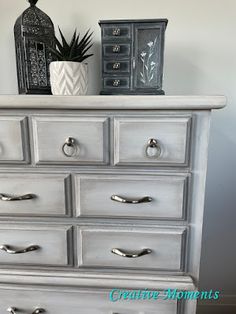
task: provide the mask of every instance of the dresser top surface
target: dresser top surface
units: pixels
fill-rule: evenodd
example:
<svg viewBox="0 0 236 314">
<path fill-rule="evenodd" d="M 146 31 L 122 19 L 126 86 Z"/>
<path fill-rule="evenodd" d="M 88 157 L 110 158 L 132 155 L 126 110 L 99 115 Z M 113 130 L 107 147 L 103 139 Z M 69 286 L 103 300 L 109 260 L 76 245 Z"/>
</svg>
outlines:
<svg viewBox="0 0 236 314">
<path fill-rule="evenodd" d="M 150 95 L 146 96 L 139 95 L 135 96 L 125 96 L 121 95 L 113 96 L 67 96 L 35 95 L 0 95 L 0 109 L 56 109 L 65 110 L 69 109 L 80 110 L 145 110 L 203 110 L 220 109 L 225 107 L 227 101 L 225 96 L 217 95 L 213 96 L 162 96 L 154 96 Z"/>
</svg>

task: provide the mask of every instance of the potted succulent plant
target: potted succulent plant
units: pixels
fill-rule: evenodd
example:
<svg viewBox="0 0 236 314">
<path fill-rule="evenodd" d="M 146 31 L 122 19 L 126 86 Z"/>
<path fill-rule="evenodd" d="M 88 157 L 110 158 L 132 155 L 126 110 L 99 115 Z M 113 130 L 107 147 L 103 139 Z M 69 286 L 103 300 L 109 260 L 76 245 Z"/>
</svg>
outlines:
<svg viewBox="0 0 236 314">
<path fill-rule="evenodd" d="M 61 43 L 54 35 L 54 40 L 50 46 L 49 44 L 49 48 L 53 56 L 55 61 L 51 62 L 50 67 L 50 77 L 52 93 L 54 95 L 84 95 L 87 93 L 88 85 L 88 64 L 83 62 L 94 54 L 88 54 L 89 49 L 92 47 L 92 34 L 89 29 L 82 38 L 80 41 L 80 34 L 77 34 L 76 29 L 70 43 L 67 42 L 59 27 L 61 39 Z"/>
</svg>

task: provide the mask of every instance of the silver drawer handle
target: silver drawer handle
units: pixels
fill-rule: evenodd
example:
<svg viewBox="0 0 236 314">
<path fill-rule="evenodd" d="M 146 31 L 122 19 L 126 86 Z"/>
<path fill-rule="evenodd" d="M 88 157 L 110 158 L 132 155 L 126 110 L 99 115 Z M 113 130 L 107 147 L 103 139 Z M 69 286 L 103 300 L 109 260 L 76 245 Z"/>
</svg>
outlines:
<svg viewBox="0 0 236 314">
<path fill-rule="evenodd" d="M 147 196 L 144 197 L 136 200 L 126 199 L 120 196 L 116 195 L 112 195 L 111 198 L 111 200 L 122 203 L 133 204 L 147 203 L 152 202 L 153 199 L 151 197 Z"/>
<path fill-rule="evenodd" d="M 20 311 L 18 309 L 14 307 L 11 307 L 7 309 L 8 312 L 12 314 L 15 314 Z M 34 314 L 38 314 L 47 312 L 44 310 L 46 309 L 41 308 L 37 308 L 31 313 Z"/>
<path fill-rule="evenodd" d="M 121 65 L 121 63 L 120 62 L 116 62 L 112 64 L 114 65 L 111 67 L 115 70 L 116 70 L 120 69 Z"/>
<path fill-rule="evenodd" d="M 115 45 L 112 47 L 112 51 L 115 53 L 116 53 L 120 52 L 121 48 L 121 46 L 119 45 Z"/>
<path fill-rule="evenodd" d="M 112 253 L 122 257 L 131 258 L 137 258 L 142 256 L 147 255 L 152 253 L 152 250 L 150 249 L 144 249 L 136 253 L 133 253 L 127 252 L 123 250 L 117 248 L 113 248 L 111 251 Z"/>
<path fill-rule="evenodd" d="M 30 200 L 36 198 L 36 195 L 32 194 L 28 194 L 19 196 L 17 196 L 6 194 L 0 193 L 0 200 L 5 201 L 15 201 Z"/>
<path fill-rule="evenodd" d="M 112 35 L 115 36 L 120 36 L 121 33 L 121 29 L 119 28 L 114 28 L 112 32 Z"/>
<path fill-rule="evenodd" d="M 30 252 L 35 251 L 40 249 L 41 248 L 37 245 L 32 245 L 24 249 L 16 250 L 14 250 L 10 247 L 12 246 L 6 245 L 0 245 L 0 250 L 4 251 L 9 254 L 21 254 Z"/>
<path fill-rule="evenodd" d="M 150 158 L 156 158 L 160 157 L 160 156 L 162 152 L 161 146 L 158 140 L 151 138 L 150 140 L 149 138 L 146 148 L 146 156 Z"/>
<path fill-rule="evenodd" d="M 35 311 L 31 313 L 33 314 L 38 314 L 46 312 L 46 310 L 42 308 L 37 308 L 34 310 Z"/>
<path fill-rule="evenodd" d="M 76 155 L 78 153 L 76 141 L 73 137 L 68 137 L 65 141 L 65 142 L 62 147 L 62 151 L 66 157 L 72 157 Z M 71 151 L 69 153 L 67 150 L 69 147 Z"/>
</svg>

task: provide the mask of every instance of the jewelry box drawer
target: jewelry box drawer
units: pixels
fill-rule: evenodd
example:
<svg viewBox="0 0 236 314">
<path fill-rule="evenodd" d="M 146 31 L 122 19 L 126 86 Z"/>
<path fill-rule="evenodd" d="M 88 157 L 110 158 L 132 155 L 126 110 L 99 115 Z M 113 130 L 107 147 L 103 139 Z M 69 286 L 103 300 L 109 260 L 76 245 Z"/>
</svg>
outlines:
<svg viewBox="0 0 236 314">
<path fill-rule="evenodd" d="M 126 300 L 111 301 L 109 296 L 112 290 L 94 289 L 95 288 L 70 289 L 59 289 L 48 287 L 45 289 L 41 287 L 20 287 L 22 288 L 8 286 L 6 287 L 2 286 L 0 290 L 0 312 L 5 313 L 16 314 L 20 313 L 25 314 L 38 314 L 42 313 L 53 314 L 78 314 L 78 312 L 84 314 L 135 314 L 156 314 L 157 312 L 160 314 L 177 314 L 179 302 L 175 300 L 164 300 L 160 297 L 159 299 L 142 300 L 124 299 Z M 117 288 L 117 296 L 119 292 Z M 122 290 L 119 291 L 122 295 Z"/>
<path fill-rule="evenodd" d="M 112 175 L 75 175 L 76 216 L 101 217 L 138 218 L 142 219 L 146 218 L 167 219 L 183 219 L 185 216 L 189 175 L 158 175 L 154 176 L 134 175 L 120 175 L 114 174 Z"/>
<path fill-rule="evenodd" d="M 108 161 L 108 119 L 105 117 L 57 117 L 43 116 L 45 117 L 33 117 L 34 146 L 36 163 L 41 164 L 106 164 Z"/>
<path fill-rule="evenodd" d="M 69 192 L 70 176 L 66 174 L 50 174 L 28 173 L 23 174 L 17 173 L 0 173 L 0 215 L 13 216 L 66 216 L 70 215 L 70 204 L 71 202 Z"/>
<path fill-rule="evenodd" d="M 28 138 L 28 132 L 27 119 L 26 117 L 12 116 L 1 116 L 0 119 L 0 164 L 9 163 L 29 163 Z"/>
<path fill-rule="evenodd" d="M 108 60 L 110 61 L 105 60 L 103 63 L 103 69 L 104 73 L 110 73 L 114 74 L 125 73 L 129 73 L 130 71 L 130 61 L 128 60 Z"/>
<path fill-rule="evenodd" d="M 132 165 L 155 165 L 159 166 L 163 165 L 170 166 L 188 166 L 189 161 L 191 118 L 190 116 L 173 116 L 169 117 L 165 116 L 150 117 L 152 116 L 144 118 L 133 117 L 127 118 L 115 118 L 114 127 L 114 163 L 117 165 L 123 165 L 127 164 Z"/>
<path fill-rule="evenodd" d="M 85 268 L 116 268 L 131 269 L 154 270 L 182 271 L 184 266 L 186 228 L 181 227 L 163 228 L 154 229 L 148 228 L 117 228 L 109 227 L 103 228 L 89 227 L 77 228 L 78 234 L 78 266 Z"/>
<path fill-rule="evenodd" d="M 27 265 L 50 266 L 67 266 L 71 264 L 71 259 L 69 251 L 69 243 L 71 235 L 71 227 L 65 226 L 50 226 L 46 227 L 34 225 L 18 225 L 20 226 L 13 225 L 6 226 L 0 225 L 0 264 L 11 265 Z"/>
<path fill-rule="evenodd" d="M 102 37 L 104 40 L 115 39 L 130 39 L 131 37 L 131 25 L 127 24 L 128 25 L 122 24 L 124 25 L 115 24 L 111 24 L 113 25 L 102 25 Z"/>
<path fill-rule="evenodd" d="M 103 78 L 103 82 L 104 88 L 108 88 L 110 89 L 117 90 L 128 89 L 130 85 L 130 79 L 129 77 L 115 76 L 116 77 L 112 76 L 114 77 L 105 77 Z"/>
<path fill-rule="evenodd" d="M 122 57 L 129 57 L 131 52 L 131 48 L 130 44 L 122 43 L 114 43 L 116 42 L 109 44 L 103 44 L 103 53 L 104 57 L 115 57 L 113 56 Z"/>
</svg>

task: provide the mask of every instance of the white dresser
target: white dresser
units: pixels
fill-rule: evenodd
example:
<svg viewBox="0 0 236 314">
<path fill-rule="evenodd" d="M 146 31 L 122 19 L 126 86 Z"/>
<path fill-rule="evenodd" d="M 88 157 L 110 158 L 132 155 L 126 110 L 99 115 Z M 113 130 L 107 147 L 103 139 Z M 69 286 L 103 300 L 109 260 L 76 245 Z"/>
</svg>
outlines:
<svg viewBox="0 0 236 314">
<path fill-rule="evenodd" d="M 154 299 L 146 300 L 121 300 L 113 302 L 109 298 L 112 289 L 117 289 L 115 293 L 125 296 L 124 290 L 135 290 L 159 291 L 161 296 L 167 289 L 188 290 L 197 290 L 198 285 L 208 144 L 211 110 L 224 108 L 226 101 L 224 96 L 107 96 L 66 97 L 44 96 L 0 96 L 0 292 L 0 313 L 23 314 L 190 314 L 196 313 L 196 301 Z"/>
</svg>

